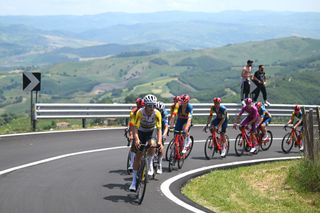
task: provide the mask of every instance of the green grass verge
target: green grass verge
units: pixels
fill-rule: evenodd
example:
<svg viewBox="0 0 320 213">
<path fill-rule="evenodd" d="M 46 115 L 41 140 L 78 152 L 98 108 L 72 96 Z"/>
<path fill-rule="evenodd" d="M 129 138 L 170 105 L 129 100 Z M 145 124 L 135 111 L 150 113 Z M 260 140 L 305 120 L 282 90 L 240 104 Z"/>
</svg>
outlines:
<svg viewBox="0 0 320 213">
<path fill-rule="evenodd" d="M 218 170 L 192 180 L 183 187 L 182 193 L 190 199 L 199 204 L 217 212 L 235 212 L 237 213 L 246 212 L 320 212 L 320 192 L 297 191 L 294 183 L 288 179 L 288 171 L 292 168 L 299 167 L 300 160 L 261 164 L 252 166 L 241 167 L 234 169 Z"/>
</svg>

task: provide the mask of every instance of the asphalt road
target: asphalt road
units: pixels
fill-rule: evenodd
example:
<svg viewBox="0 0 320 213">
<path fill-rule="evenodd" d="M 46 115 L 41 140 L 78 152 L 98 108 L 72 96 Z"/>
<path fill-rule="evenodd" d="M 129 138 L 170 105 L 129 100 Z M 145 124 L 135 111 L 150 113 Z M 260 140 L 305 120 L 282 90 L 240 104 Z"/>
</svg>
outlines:
<svg viewBox="0 0 320 213">
<path fill-rule="evenodd" d="M 274 135 L 274 140 L 270 150 L 253 155 L 247 153 L 240 157 L 235 156 L 234 147 L 234 140 L 231 139 L 229 155 L 223 159 L 206 160 L 203 153 L 204 141 L 208 135 L 201 131 L 201 128 L 193 127 L 191 132 L 196 141 L 193 151 L 181 170 L 177 170 L 170 173 L 167 170 L 168 162 L 164 161 L 164 174 L 156 176 L 156 180 L 151 180 L 147 186 L 146 196 L 141 206 L 134 203 L 134 193 L 127 191 L 132 177 L 126 174 L 126 159 L 128 151 L 122 129 L 112 130 L 105 130 L 28 135 L 20 136 L 0 137 L 0 172 L 11 168 L 46 159 L 61 156 L 57 159 L 37 165 L 30 166 L 0 175 L 0 213 L 68 213 L 72 212 L 79 213 L 126 212 L 149 212 L 159 213 L 168 212 L 189 212 L 185 209 L 177 205 L 161 193 L 160 184 L 169 178 L 186 171 L 206 166 L 231 162 L 286 156 L 300 156 L 299 150 L 295 147 L 290 154 L 283 154 L 281 150 L 281 139 L 286 132 L 280 127 L 270 127 Z M 179 189 L 180 183 L 172 184 L 171 190 L 180 198 Z M 234 139 L 238 132 L 228 127 L 229 138 Z M 89 153 L 79 153 L 89 150 L 95 150 Z M 70 153 L 77 153 L 77 155 L 69 156 Z M 188 202 L 183 196 L 182 199 Z"/>
</svg>

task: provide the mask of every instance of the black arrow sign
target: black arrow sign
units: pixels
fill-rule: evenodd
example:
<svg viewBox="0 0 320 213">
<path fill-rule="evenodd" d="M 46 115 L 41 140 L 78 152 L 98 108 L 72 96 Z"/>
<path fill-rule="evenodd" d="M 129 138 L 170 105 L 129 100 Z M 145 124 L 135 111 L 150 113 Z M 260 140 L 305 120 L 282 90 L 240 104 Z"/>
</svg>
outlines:
<svg viewBox="0 0 320 213">
<path fill-rule="evenodd" d="M 37 72 L 32 72 L 34 73 L 28 72 L 24 72 L 23 75 L 23 90 L 26 91 L 40 91 L 41 87 L 41 73 Z"/>
</svg>

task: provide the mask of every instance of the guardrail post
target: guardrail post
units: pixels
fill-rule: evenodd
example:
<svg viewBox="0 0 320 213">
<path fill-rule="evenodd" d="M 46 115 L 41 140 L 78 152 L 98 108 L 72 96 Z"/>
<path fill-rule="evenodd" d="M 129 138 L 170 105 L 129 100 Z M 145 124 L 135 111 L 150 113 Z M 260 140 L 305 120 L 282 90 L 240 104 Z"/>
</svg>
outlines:
<svg viewBox="0 0 320 213">
<path fill-rule="evenodd" d="M 84 118 L 82 118 L 82 128 L 86 128 L 86 119 Z"/>
<path fill-rule="evenodd" d="M 309 147 L 310 155 L 310 161 L 311 159 L 313 163 L 315 159 L 315 156 L 314 143 L 313 126 L 313 110 L 312 107 L 309 111 L 308 126 L 309 141 L 310 149 Z"/>
</svg>

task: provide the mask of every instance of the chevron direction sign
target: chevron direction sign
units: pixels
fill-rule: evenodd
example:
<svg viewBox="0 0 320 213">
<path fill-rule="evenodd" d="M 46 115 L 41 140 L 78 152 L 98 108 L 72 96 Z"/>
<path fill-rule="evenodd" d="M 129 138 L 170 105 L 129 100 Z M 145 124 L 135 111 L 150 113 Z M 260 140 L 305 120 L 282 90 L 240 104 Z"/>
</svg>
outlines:
<svg viewBox="0 0 320 213">
<path fill-rule="evenodd" d="M 23 72 L 23 90 L 26 91 L 40 91 L 41 85 L 41 73 L 37 72 Z"/>
</svg>

